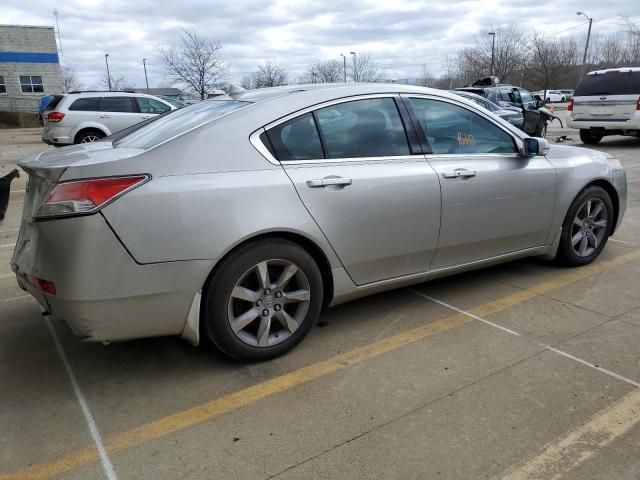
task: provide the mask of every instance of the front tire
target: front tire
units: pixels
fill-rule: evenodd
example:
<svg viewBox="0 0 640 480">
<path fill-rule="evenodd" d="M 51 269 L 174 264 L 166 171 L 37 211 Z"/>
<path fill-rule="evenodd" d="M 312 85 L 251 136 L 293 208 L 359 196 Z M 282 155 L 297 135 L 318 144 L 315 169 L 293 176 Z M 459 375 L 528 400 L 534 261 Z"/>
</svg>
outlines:
<svg viewBox="0 0 640 480">
<path fill-rule="evenodd" d="M 308 333 L 318 318 L 323 302 L 323 285 L 321 272 L 313 257 L 296 243 L 284 239 L 274 238 L 249 242 L 230 254 L 219 266 L 205 287 L 203 293 L 201 321 L 204 333 L 220 351 L 234 359 L 251 362 L 268 360 L 286 353 L 298 344 Z"/>
<path fill-rule="evenodd" d="M 591 145 L 594 145 L 599 143 L 603 137 L 602 135 L 592 133 L 589 130 L 581 129 L 579 134 L 581 139 L 583 143 Z"/>
<path fill-rule="evenodd" d="M 612 201 L 607 191 L 600 187 L 595 185 L 586 188 L 577 196 L 568 211 L 564 223 L 558 253 L 558 261 L 570 266 L 579 266 L 588 264 L 597 258 L 603 249 L 613 228 L 614 212 Z"/>
</svg>

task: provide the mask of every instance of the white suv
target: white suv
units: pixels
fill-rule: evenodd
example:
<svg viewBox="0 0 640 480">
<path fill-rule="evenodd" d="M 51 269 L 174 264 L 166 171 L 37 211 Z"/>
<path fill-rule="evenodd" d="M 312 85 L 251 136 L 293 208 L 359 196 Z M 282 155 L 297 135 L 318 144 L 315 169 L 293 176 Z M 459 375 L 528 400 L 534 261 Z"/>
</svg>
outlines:
<svg viewBox="0 0 640 480">
<path fill-rule="evenodd" d="M 56 96 L 47 107 L 43 115 L 44 127 L 42 139 L 47 144 L 58 146 L 80 143 L 92 142 L 115 133 L 147 119 L 151 118 L 178 108 L 164 100 L 150 95 L 134 93 L 118 92 L 83 92 Z"/>
<path fill-rule="evenodd" d="M 567 122 L 568 126 L 580 130 L 580 139 L 587 144 L 596 144 L 606 135 L 623 135 L 640 136 L 640 67 L 627 67 L 594 71 L 587 74 L 575 91 L 574 97 L 570 101 L 568 108 L 569 114 Z"/>
</svg>

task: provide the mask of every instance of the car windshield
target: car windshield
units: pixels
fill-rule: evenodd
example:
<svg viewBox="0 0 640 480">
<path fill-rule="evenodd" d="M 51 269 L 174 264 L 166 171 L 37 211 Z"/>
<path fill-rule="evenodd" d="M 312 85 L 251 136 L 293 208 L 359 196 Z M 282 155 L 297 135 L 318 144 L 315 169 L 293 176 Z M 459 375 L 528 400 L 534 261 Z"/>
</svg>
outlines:
<svg viewBox="0 0 640 480">
<path fill-rule="evenodd" d="M 575 91 L 574 96 L 609 95 L 621 95 L 640 94 L 640 71 L 631 71 L 623 72 L 614 70 L 603 73 L 586 75 Z"/>
<path fill-rule="evenodd" d="M 161 116 L 155 121 L 134 130 L 127 135 L 115 141 L 112 146 L 116 147 L 142 149 L 148 149 L 197 127 L 223 116 L 228 113 L 250 105 L 250 102 L 231 100 L 211 100 L 202 102 L 174 111 L 171 115 Z"/>
</svg>

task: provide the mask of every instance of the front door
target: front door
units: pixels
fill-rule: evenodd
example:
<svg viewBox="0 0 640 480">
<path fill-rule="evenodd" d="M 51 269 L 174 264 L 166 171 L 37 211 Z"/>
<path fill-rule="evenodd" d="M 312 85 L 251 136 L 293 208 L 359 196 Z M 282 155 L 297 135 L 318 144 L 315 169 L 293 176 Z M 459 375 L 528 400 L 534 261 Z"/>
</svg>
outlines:
<svg viewBox="0 0 640 480">
<path fill-rule="evenodd" d="M 98 121 L 103 124 L 109 129 L 111 134 L 116 133 L 135 124 L 140 122 L 141 118 L 134 105 L 132 97 L 124 96 L 103 96 L 100 102 L 100 110 L 98 114 Z"/>
<path fill-rule="evenodd" d="M 327 237 L 354 283 L 359 285 L 425 271 L 429 268 L 437 244 L 440 222 L 440 189 L 437 176 L 423 155 L 411 155 L 405 130 L 394 97 L 388 96 L 348 101 L 327 106 L 282 123 L 268 130 L 269 140 L 307 209 Z"/>
<path fill-rule="evenodd" d="M 555 169 L 544 156 L 526 157 L 518 155 L 516 143 L 510 134 L 488 119 L 460 105 L 434 99 L 411 98 L 411 102 L 433 152 L 425 157 L 440 177 L 442 193 L 442 224 L 438 248 L 431 267 L 438 268 L 464 264 L 546 244 L 555 205 L 557 180 Z"/>
</svg>

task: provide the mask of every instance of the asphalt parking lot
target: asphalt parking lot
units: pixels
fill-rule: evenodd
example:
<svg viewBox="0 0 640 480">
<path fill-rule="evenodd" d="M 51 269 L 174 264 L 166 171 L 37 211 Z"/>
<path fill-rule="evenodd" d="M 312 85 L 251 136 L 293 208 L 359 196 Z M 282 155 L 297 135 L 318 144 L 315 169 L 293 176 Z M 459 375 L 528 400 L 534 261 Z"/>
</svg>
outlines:
<svg viewBox="0 0 640 480">
<path fill-rule="evenodd" d="M 229 361 L 214 352 L 194 347 L 174 337 L 105 345 L 80 343 L 61 321 L 44 319 L 36 302 L 19 289 L 8 265 L 17 236 L 26 176 L 15 181 L 7 218 L 0 225 L 0 479 L 202 478 L 233 479 L 371 478 L 426 479 L 640 479 L 640 154 L 640 138 L 607 137 L 595 148 L 614 154 L 626 166 L 629 183 L 629 204 L 623 224 L 594 265 L 569 270 L 537 259 L 529 259 L 373 296 L 325 311 L 307 339 L 291 353 L 272 362 L 246 365 Z M 0 130 L 0 176 L 7 174 L 23 154 L 44 149 L 37 129 Z M 549 138 L 565 134 L 579 142 L 576 131 L 550 129 Z"/>
</svg>

